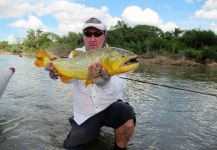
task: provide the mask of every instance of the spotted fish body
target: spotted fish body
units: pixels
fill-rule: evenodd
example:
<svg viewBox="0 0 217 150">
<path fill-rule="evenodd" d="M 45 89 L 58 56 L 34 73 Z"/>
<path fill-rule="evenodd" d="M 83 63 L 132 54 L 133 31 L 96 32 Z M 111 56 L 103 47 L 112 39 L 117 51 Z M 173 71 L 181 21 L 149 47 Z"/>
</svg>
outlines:
<svg viewBox="0 0 217 150">
<path fill-rule="evenodd" d="M 89 74 L 88 73 L 88 66 L 91 64 L 95 64 L 93 63 L 100 62 L 104 57 L 105 59 L 105 53 L 106 52 L 102 51 L 97 52 L 95 51 L 90 53 L 82 52 L 77 56 L 72 58 L 65 58 L 57 59 L 53 61 L 54 66 L 58 73 L 65 76 L 83 80 L 90 78 Z"/>
<path fill-rule="evenodd" d="M 90 80 L 90 76 L 88 72 L 88 66 L 95 63 L 99 62 L 102 66 L 107 71 L 110 76 L 127 72 L 134 70 L 138 67 L 139 64 L 135 61 L 131 61 L 136 59 L 137 57 L 138 56 L 133 53 L 123 49 L 111 47 L 112 48 L 103 48 L 88 52 L 75 51 L 76 55 L 72 58 L 59 58 L 52 61 L 55 69 L 60 76 L 60 77 L 63 82 L 67 82 L 69 80 L 73 79 L 86 80 Z M 48 54 L 44 51 L 46 50 L 41 49 L 39 53 L 36 56 L 37 60 L 35 61 L 35 65 L 39 67 L 44 67 L 50 61 Z"/>
</svg>

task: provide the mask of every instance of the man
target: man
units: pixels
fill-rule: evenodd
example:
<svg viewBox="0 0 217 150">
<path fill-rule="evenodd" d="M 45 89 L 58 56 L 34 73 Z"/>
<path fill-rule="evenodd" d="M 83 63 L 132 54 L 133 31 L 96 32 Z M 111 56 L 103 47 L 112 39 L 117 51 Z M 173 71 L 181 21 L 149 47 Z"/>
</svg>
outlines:
<svg viewBox="0 0 217 150">
<path fill-rule="evenodd" d="M 71 125 L 71 129 L 68 135 L 63 144 L 64 148 L 71 149 L 76 146 L 92 142 L 96 139 L 100 132 L 100 128 L 103 126 L 111 127 L 114 128 L 115 141 L 114 148 L 115 150 L 119 150 L 126 149 L 128 143 L 134 131 L 135 124 L 136 118 L 133 109 L 129 104 L 122 101 L 123 97 L 123 89 L 126 83 L 126 81 L 116 76 L 110 77 L 107 73 L 105 69 L 101 67 L 100 62 L 95 64 L 90 64 L 88 70 L 92 77 L 94 84 L 87 87 L 83 87 L 83 81 L 79 80 L 73 80 L 71 83 L 73 87 L 73 99 L 74 103 L 73 108 L 73 114 L 74 116 L 69 119 Z M 89 18 L 84 24 L 83 31 L 84 37 L 83 37 L 85 46 L 76 50 L 84 51 L 92 51 L 98 48 L 105 47 L 106 39 L 106 27 L 99 19 L 95 18 Z M 51 77 L 52 77 L 56 74 L 52 71 L 56 70 L 52 68 L 52 64 L 49 64 L 49 68 Z M 93 77 L 97 74 L 101 75 L 98 77 Z"/>
</svg>

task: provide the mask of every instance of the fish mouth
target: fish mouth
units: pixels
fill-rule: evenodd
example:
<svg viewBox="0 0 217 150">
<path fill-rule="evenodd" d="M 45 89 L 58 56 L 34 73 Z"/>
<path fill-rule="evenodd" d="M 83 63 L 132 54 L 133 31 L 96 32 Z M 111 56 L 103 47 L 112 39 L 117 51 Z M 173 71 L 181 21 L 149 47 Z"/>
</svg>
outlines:
<svg viewBox="0 0 217 150">
<path fill-rule="evenodd" d="M 137 58 L 137 56 L 133 56 L 135 57 L 132 57 L 126 60 L 122 65 L 122 66 L 126 66 L 131 65 L 137 63 L 138 63 Z"/>
<path fill-rule="evenodd" d="M 137 60 L 137 56 L 133 56 L 129 58 L 128 58 L 122 63 L 121 68 L 121 72 L 126 72 L 134 70 L 139 66 L 139 64 Z"/>
</svg>

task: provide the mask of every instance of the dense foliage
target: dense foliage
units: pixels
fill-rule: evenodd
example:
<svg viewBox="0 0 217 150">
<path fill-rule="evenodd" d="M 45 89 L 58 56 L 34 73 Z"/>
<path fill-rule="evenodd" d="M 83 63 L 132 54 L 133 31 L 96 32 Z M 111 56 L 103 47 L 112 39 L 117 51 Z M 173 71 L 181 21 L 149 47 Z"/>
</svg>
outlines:
<svg viewBox="0 0 217 150">
<path fill-rule="evenodd" d="M 217 61 L 217 35 L 213 31 L 201 30 L 200 29 L 184 30 L 177 28 L 172 32 L 163 32 L 160 28 L 152 26 L 144 25 L 138 25 L 134 27 L 128 26 L 125 22 L 119 21 L 116 26 L 111 27 L 107 34 L 107 42 L 110 46 L 121 47 L 128 50 L 132 51 L 142 56 L 147 57 L 153 57 L 157 55 L 165 55 L 169 56 L 173 58 L 180 58 L 182 57 L 195 60 L 201 62 L 213 61 Z M 59 55 L 63 56 L 68 54 L 72 50 L 77 47 L 81 47 L 83 44 L 83 38 L 81 33 L 76 33 L 70 32 L 66 35 L 60 36 L 54 33 L 48 32 L 43 32 L 40 30 L 29 30 L 26 37 L 24 38 L 22 43 L 18 38 L 18 44 L 12 45 L 5 41 L 0 42 L 0 49 L 8 50 L 17 53 L 24 52 L 28 53 L 32 53 L 37 52 L 40 48 L 44 48 L 55 52 Z"/>
</svg>

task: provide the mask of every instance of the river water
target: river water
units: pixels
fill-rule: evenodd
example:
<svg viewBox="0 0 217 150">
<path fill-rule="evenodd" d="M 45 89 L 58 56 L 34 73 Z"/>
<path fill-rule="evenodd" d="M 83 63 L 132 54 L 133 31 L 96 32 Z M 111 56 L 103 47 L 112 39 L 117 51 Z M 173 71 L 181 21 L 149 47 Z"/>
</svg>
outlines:
<svg viewBox="0 0 217 150">
<path fill-rule="evenodd" d="M 48 78 L 48 72 L 43 69 L 34 67 L 34 58 L 28 57 L 21 57 L 14 55 L 0 55 L 0 68 L 16 67 L 16 71 L 9 83 L 5 91 L 0 100 L 0 150 L 14 150 L 18 149 L 27 150 L 62 150 L 62 143 L 66 136 L 70 128 L 68 119 L 72 114 L 72 109 L 73 101 L 71 98 L 73 91 L 70 86 Z M 137 115 L 137 121 L 135 133 L 128 146 L 129 150 L 217 150 L 217 97 L 213 96 L 178 90 L 150 84 L 137 82 L 128 80 L 125 92 L 125 100 L 129 102 L 134 108 Z M 209 93 L 217 94 L 217 69 L 192 67 L 151 66 L 141 65 L 136 72 L 127 74 L 128 78 L 176 87 Z M 85 150 L 112 150 L 114 138 L 112 129 L 107 128 L 103 128 L 101 134 L 95 143 L 86 146 Z"/>
</svg>

